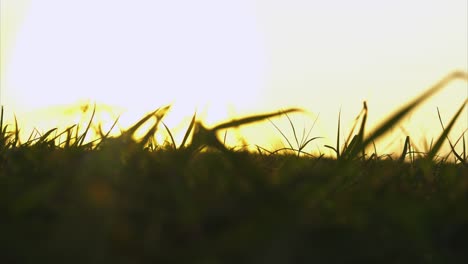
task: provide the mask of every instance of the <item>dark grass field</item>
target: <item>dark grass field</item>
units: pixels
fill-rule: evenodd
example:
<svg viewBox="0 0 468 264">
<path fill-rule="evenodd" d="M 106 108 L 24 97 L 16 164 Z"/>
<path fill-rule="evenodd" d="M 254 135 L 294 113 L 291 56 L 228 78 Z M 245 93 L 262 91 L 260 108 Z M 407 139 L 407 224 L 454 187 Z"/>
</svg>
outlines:
<svg viewBox="0 0 468 264">
<path fill-rule="evenodd" d="M 3 151 L 0 175 L 0 223 L 2 263 L 249 263 L 344 263 L 357 262 L 412 263 L 465 263 L 468 259 L 468 168 L 461 164 L 425 164 L 378 160 L 345 162 L 328 159 L 303 158 L 292 155 L 265 156 L 244 152 L 233 152 L 230 156 L 214 151 L 203 152 L 186 160 L 180 152 L 135 150 L 130 156 L 126 151 L 52 149 L 44 145 L 13 150 Z"/>
<path fill-rule="evenodd" d="M 18 124 L 13 128 L 0 122 L 0 263 L 468 263 L 468 171 L 465 135 L 452 142 L 446 137 L 466 105 L 466 100 L 427 153 L 415 153 L 408 136 L 400 157 L 378 156 L 368 152 L 370 146 L 415 107 L 454 78 L 468 79 L 467 73 L 454 73 L 390 116 L 388 120 L 369 133 L 365 133 L 367 110 L 366 104 L 357 119 L 356 134 L 353 128 L 347 141 L 327 147 L 334 150 L 336 157 L 304 155 L 300 150 L 308 141 L 285 154 L 262 151 L 253 152 L 229 149 L 216 137 L 219 131 L 298 111 L 294 109 L 270 114 L 252 116 L 226 122 L 209 129 L 193 118 L 179 147 L 174 141 L 164 145 L 155 145 L 152 137 L 161 124 L 167 107 L 156 110 L 117 137 L 110 137 L 101 131 L 101 140 L 85 143 L 89 125 L 81 135 L 75 126 L 59 134 L 54 129 L 24 143 L 19 140 Z M 135 141 L 131 135 L 149 119 L 157 119 L 155 123 L 141 139 Z M 438 155 L 442 143 L 448 143 L 452 150 L 448 157 Z M 338 136 L 340 132 L 340 123 L 338 119 Z"/>
</svg>

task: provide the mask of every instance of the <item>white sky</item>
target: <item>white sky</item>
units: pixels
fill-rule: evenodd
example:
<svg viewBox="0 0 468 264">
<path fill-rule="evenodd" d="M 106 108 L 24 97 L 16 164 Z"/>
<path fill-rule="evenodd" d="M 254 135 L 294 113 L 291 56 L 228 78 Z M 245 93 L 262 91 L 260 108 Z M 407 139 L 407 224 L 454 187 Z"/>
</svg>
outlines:
<svg viewBox="0 0 468 264">
<path fill-rule="evenodd" d="M 120 107 L 126 114 L 122 122 L 132 123 L 146 112 L 173 102 L 172 125 L 193 114 L 195 108 L 203 112 L 208 123 L 224 120 L 232 113 L 242 114 L 298 106 L 320 115 L 315 135 L 330 137 L 334 141 L 338 109 L 342 108 L 345 128 L 360 110 L 363 99 L 368 101 L 371 124 L 375 122 L 455 69 L 468 71 L 468 4 L 466 0 L 358 1 L 254 0 L 221 1 L 211 0 L 146 1 L 90 0 L 70 1 L 56 0 L 1 0 L 1 101 L 7 111 L 16 113 L 32 124 L 36 121 L 63 117 L 64 110 L 56 105 L 75 105 L 84 100 Z M 459 81 L 447 89 L 418 112 L 412 120 L 411 134 L 417 129 L 426 134 L 439 129 L 435 107 L 439 106 L 448 120 L 467 95 L 468 85 Z M 298 129 L 302 129 L 305 121 L 308 130 L 313 120 L 303 116 L 296 120 Z M 266 130 L 256 129 L 249 134 L 267 134 Z M 272 125 L 266 125 L 268 132 L 276 133 Z M 466 122 L 462 122 L 460 129 L 466 128 Z"/>
</svg>

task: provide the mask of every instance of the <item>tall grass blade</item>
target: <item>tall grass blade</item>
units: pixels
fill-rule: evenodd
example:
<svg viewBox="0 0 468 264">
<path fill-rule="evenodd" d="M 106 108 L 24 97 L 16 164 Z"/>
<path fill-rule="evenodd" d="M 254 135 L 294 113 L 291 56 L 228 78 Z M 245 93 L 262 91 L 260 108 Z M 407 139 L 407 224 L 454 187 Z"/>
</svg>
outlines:
<svg viewBox="0 0 468 264">
<path fill-rule="evenodd" d="M 313 128 L 313 126 L 314 128 L 317 120 L 318 120 L 318 116 L 317 116 L 314 121 L 307 134 L 306 136 L 305 133 L 305 127 L 304 125 L 303 132 L 301 140 L 300 148 L 302 149 L 312 140 L 308 140 L 308 139 Z M 321 137 L 316 137 L 316 139 L 319 138 L 323 138 Z"/>
<path fill-rule="evenodd" d="M 223 141 L 223 145 L 226 145 L 227 135 L 227 131 L 228 133 L 227 129 L 224 134 Z"/>
<path fill-rule="evenodd" d="M 363 108 L 358 116 L 357 116 L 347 140 L 341 156 L 345 159 L 350 160 L 356 158 L 361 151 L 361 157 L 365 159 L 365 149 L 362 143 L 363 141 L 365 131 L 365 127 L 367 119 L 367 113 L 368 111 L 366 102 L 363 103 Z M 360 118 L 361 120 L 358 133 L 353 136 L 352 140 L 348 146 L 349 137 L 351 136 L 355 129 Z"/>
<path fill-rule="evenodd" d="M 94 106 L 92 114 L 90 119 L 85 130 L 82 135 L 80 135 L 75 143 L 75 146 L 79 146 L 83 145 L 83 143 L 85 139 L 93 121 L 96 111 L 96 103 L 94 103 Z"/>
<path fill-rule="evenodd" d="M 463 158 L 464 162 L 468 162 L 467 161 L 466 144 L 465 137 L 463 134 L 462 140 L 463 156 Z"/>
<path fill-rule="evenodd" d="M 193 131 L 196 119 L 196 112 L 193 116 L 188 128 L 180 145 L 180 147 L 184 147 L 189 136 L 192 132 Z"/>
<path fill-rule="evenodd" d="M 446 129 L 443 130 L 443 132 L 435 143 L 431 150 L 429 152 L 427 157 L 429 160 L 433 160 L 433 159 L 436 155 L 442 146 L 444 141 L 447 137 L 450 131 L 453 127 L 458 118 L 464 109 L 467 103 L 468 103 L 468 99 L 467 98 L 452 118 Z"/>
<path fill-rule="evenodd" d="M 160 111 L 161 113 L 162 111 L 163 115 L 170 109 L 170 106 L 165 106 L 167 107 L 159 108 L 158 108 L 154 111 L 148 114 L 137 122 L 137 123 L 132 126 L 124 132 L 121 136 L 122 138 L 126 139 L 130 139 L 138 129 L 139 128 L 151 118 L 157 115 Z"/>
<path fill-rule="evenodd" d="M 293 112 L 302 112 L 303 110 L 295 108 L 291 108 L 293 109 L 289 109 L 282 111 L 274 113 L 265 114 L 249 116 L 244 118 L 238 119 L 234 119 L 230 121 L 220 124 L 211 129 L 214 131 L 234 127 L 236 127 L 247 124 L 261 121 L 266 119 Z"/>
<path fill-rule="evenodd" d="M 279 132 L 287 142 L 291 149 L 293 149 L 293 146 L 289 140 L 283 132 L 270 120 L 270 122 Z"/>
<path fill-rule="evenodd" d="M 388 118 L 370 133 L 370 136 L 366 138 L 362 144 L 364 149 L 371 142 L 376 140 L 387 133 L 390 129 L 406 116 L 409 113 L 424 102 L 433 95 L 437 92 L 444 88 L 448 84 L 452 81 L 457 79 L 468 80 L 468 72 L 456 71 L 445 77 L 430 88 L 425 92 L 418 96 L 414 99 L 398 110 Z"/>
<path fill-rule="evenodd" d="M 4 110 L 3 106 L 1 106 L 0 121 L 0 136 L 3 141 L 4 135 L 5 137 L 3 130 L 3 122 L 4 114 Z"/>
<path fill-rule="evenodd" d="M 4 110 L 3 106 L 1 106 L 0 121 L 0 150 L 6 147 L 7 143 L 7 136 L 6 132 L 7 126 L 3 127 L 4 115 Z"/>
<path fill-rule="evenodd" d="M 102 134 L 102 129 L 100 130 L 101 140 L 108 138 L 108 137 L 110 133 L 116 125 L 120 117 L 121 116 L 117 117 L 113 124 L 112 125 L 109 129 L 106 134 Z"/>
<path fill-rule="evenodd" d="M 451 147 L 451 151 L 458 160 L 463 163 L 465 162 L 463 158 L 458 154 L 455 148 L 455 147 L 459 141 L 461 137 L 453 144 L 452 143 L 447 133 L 447 137 L 446 138 L 449 143 L 450 147 Z M 440 113 L 439 109 L 437 106 L 437 110 L 439 121 L 443 131 L 445 130 L 445 129 Z M 461 135 L 463 136 L 465 132 Z M 450 154 L 451 153 L 447 154 L 450 155 Z"/>
<path fill-rule="evenodd" d="M 159 123 L 158 121 L 157 123 L 152 126 L 147 132 L 140 140 L 139 144 L 142 146 L 147 146 L 150 141 L 153 136 L 154 138 L 154 134 L 156 133 Z"/>
<path fill-rule="evenodd" d="M 324 137 L 314 137 L 310 139 L 305 142 L 299 146 L 298 152 L 302 152 L 302 151 L 308 144 L 314 140 L 319 139 Z"/>
<path fill-rule="evenodd" d="M 341 106 L 340 108 L 338 118 L 337 136 L 336 148 L 336 152 L 337 158 L 339 161 L 341 153 L 340 152 L 340 134 L 341 118 Z"/>
<path fill-rule="evenodd" d="M 108 139 L 110 133 L 113 129 L 117 123 L 120 117 L 120 116 L 116 118 L 116 119 L 108 131 L 107 131 L 105 135 L 102 131 L 102 127 L 103 126 L 99 125 L 99 134 L 101 138 L 100 138 L 98 143 L 95 146 L 95 148 L 99 148 L 104 141 Z"/>
<path fill-rule="evenodd" d="M 337 154 L 338 152 L 335 148 L 335 147 L 329 145 L 325 145 L 323 146 L 332 150 Z M 338 158 L 338 155 L 337 156 Z"/>
<path fill-rule="evenodd" d="M 170 107 L 171 106 L 167 106 L 155 112 L 156 122 L 151 128 L 144 136 L 141 140 L 140 143 L 142 145 L 147 145 L 150 139 L 153 137 L 157 130 L 159 124 L 166 114 Z M 175 140 L 174 142 L 174 147 L 175 145 Z"/>
<path fill-rule="evenodd" d="M 269 118 L 281 115 L 285 113 L 296 112 L 303 111 L 299 109 L 289 109 L 287 110 L 275 113 L 255 115 L 246 117 L 239 119 L 234 119 L 230 121 L 220 124 L 210 129 L 205 128 L 202 123 L 198 122 L 195 123 L 194 132 L 191 145 L 190 146 L 190 152 L 198 151 L 202 149 L 206 146 L 212 147 L 219 150 L 229 154 L 229 151 L 222 142 L 218 139 L 216 134 L 218 130 L 241 126 L 247 124 L 261 121 Z"/>
<path fill-rule="evenodd" d="M 52 128 L 54 129 L 51 129 L 48 131 L 38 139 L 38 143 L 45 143 L 50 134 L 57 130 L 57 128 Z"/>
<path fill-rule="evenodd" d="M 292 121 L 289 116 L 290 115 L 285 114 L 289 122 L 292 129 L 293 135 L 296 142 L 297 146 L 299 146 L 299 143 L 296 132 L 294 125 L 292 122 Z"/>
<path fill-rule="evenodd" d="M 71 132 L 72 134 L 71 130 L 77 126 L 75 125 L 77 124 L 73 125 L 67 128 L 64 132 L 60 133 L 57 137 L 59 137 L 64 133 L 66 133 L 65 146 L 63 147 L 68 148 L 72 145 L 71 142 L 72 138 L 71 137 Z"/>
<path fill-rule="evenodd" d="M 347 160 L 348 160 L 354 157 L 356 155 L 353 153 L 357 152 L 355 150 L 359 148 L 359 145 L 361 145 L 359 142 L 359 136 L 355 134 L 348 146 L 343 150 L 342 155 L 342 159 Z"/>
<path fill-rule="evenodd" d="M 360 129 L 358 135 L 358 141 L 356 146 L 357 147 L 352 149 L 351 156 L 350 158 L 353 159 L 356 155 L 357 157 L 358 152 L 361 151 L 362 158 L 365 158 L 365 146 L 362 144 L 364 140 L 365 128 L 367 119 L 368 109 L 366 101 L 364 101 L 363 104 L 363 116 L 361 122 Z"/>
<path fill-rule="evenodd" d="M 411 137 L 407 136 L 406 137 L 403 150 L 402 154 L 400 156 L 399 160 L 400 162 L 404 162 L 406 156 L 410 150 L 410 138 Z"/>
<path fill-rule="evenodd" d="M 354 139 L 354 137 L 353 135 L 359 120 L 362 116 L 364 112 L 364 108 L 363 108 L 356 117 L 354 121 L 353 125 L 346 139 L 342 153 L 344 153 L 346 149 L 348 149 L 350 142 L 350 140 Z M 349 149 L 348 152 L 349 154 Z"/>
<path fill-rule="evenodd" d="M 336 134 L 336 147 L 333 147 L 329 145 L 325 145 L 325 147 L 331 149 L 331 150 L 335 151 L 336 155 L 336 159 L 339 160 L 340 160 L 341 156 L 340 147 L 340 142 L 341 118 L 341 106 L 340 109 L 338 112 L 338 128 Z"/>
<path fill-rule="evenodd" d="M 14 138 L 12 144 L 13 148 L 14 147 L 21 145 L 20 136 L 20 131 L 17 120 L 16 115 L 14 117 L 15 123 L 15 127 Z"/>
<path fill-rule="evenodd" d="M 172 134 L 170 130 L 164 122 L 162 122 L 162 123 L 170 137 L 172 144 L 174 150 L 178 150 L 177 149 L 176 143 Z"/>
</svg>

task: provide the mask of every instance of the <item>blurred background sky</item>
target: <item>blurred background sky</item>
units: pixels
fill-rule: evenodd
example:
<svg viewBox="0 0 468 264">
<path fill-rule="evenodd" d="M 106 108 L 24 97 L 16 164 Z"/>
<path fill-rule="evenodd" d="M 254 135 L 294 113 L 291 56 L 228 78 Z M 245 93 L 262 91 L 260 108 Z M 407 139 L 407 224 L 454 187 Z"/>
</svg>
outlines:
<svg viewBox="0 0 468 264">
<path fill-rule="evenodd" d="M 295 107 L 306 109 L 310 114 L 292 116 L 297 131 L 308 130 L 318 115 L 318 120 L 310 135 L 327 137 L 310 146 L 326 152 L 321 146 L 335 141 L 338 110 L 342 111 L 343 127 L 350 128 L 364 101 L 368 102 L 370 127 L 394 110 L 454 70 L 468 71 L 468 2 L 464 0 L 325 1 L 301 0 L 245 0 L 227 1 L 205 0 L 144 1 L 94 0 L 67 1 L 59 0 L 1 0 L 1 102 L 10 118 L 14 112 L 26 132 L 33 128 L 46 129 L 83 119 L 79 106 L 96 102 L 102 118 L 111 120 L 119 114 L 121 128 L 134 123 L 147 112 L 168 104 L 174 105 L 165 122 L 176 130 L 182 130 L 196 109 L 208 125 L 231 117 Z M 468 83 L 459 81 L 453 83 L 412 115 L 402 126 L 413 137 L 423 136 L 429 141 L 441 132 L 436 107 L 440 108 L 443 119 L 447 123 L 468 94 Z M 267 148 L 279 146 L 272 141 L 282 137 L 269 122 L 241 130 L 246 138 Z M 453 134 L 455 139 L 468 127 L 468 112 L 465 112 Z M 404 136 L 387 137 L 397 149 L 402 147 Z M 289 124 L 285 118 L 272 121 L 289 134 Z"/>
</svg>

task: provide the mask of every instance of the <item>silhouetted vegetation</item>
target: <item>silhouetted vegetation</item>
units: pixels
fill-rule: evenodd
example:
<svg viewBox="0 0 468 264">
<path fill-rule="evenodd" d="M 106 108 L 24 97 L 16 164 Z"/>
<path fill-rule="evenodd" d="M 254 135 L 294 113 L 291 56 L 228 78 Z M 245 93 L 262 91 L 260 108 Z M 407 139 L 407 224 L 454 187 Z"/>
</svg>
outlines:
<svg viewBox="0 0 468 264">
<path fill-rule="evenodd" d="M 92 118 L 83 132 L 75 125 L 59 133 L 56 128 L 21 143 L 18 125 L 5 125 L 0 118 L 0 261 L 4 263 L 283 263 L 468 263 L 468 160 L 464 133 L 455 143 L 446 137 L 466 105 L 466 99 L 427 153 L 416 153 L 408 136 L 400 157 L 380 156 L 367 151 L 374 141 L 383 136 L 406 115 L 453 79 L 468 79 L 467 73 L 457 72 L 449 76 L 396 112 L 370 133 L 365 133 L 367 109 L 365 105 L 346 141 L 341 143 L 338 136 L 336 146 L 325 146 L 335 152 L 335 157 L 305 155 L 303 147 L 317 138 L 298 140 L 296 149 L 291 143 L 286 150 L 268 151 L 259 147 L 257 152 L 228 148 L 218 137 L 219 131 L 301 111 L 296 109 L 232 120 L 210 128 L 205 127 L 194 115 L 181 143 L 177 145 L 170 130 L 162 121 L 169 107 L 160 108 L 146 116 L 119 136 L 111 137 L 108 132 L 99 131 L 99 139 L 87 143 L 85 139 L 91 128 Z M 437 156 L 444 141 L 449 141 L 454 162 L 449 162 L 448 156 Z M 157 144 L 154 135 L 162 127 L 172 140 L 165 144 Z M 149 120 L 156 121 L 140 139 L 134 139 L 134 132 Z M 455 150 L 458 143 L 463 146 L 461 151 Z M 341 128 L 338 118 L 338 135 Z"/>
</svg>

